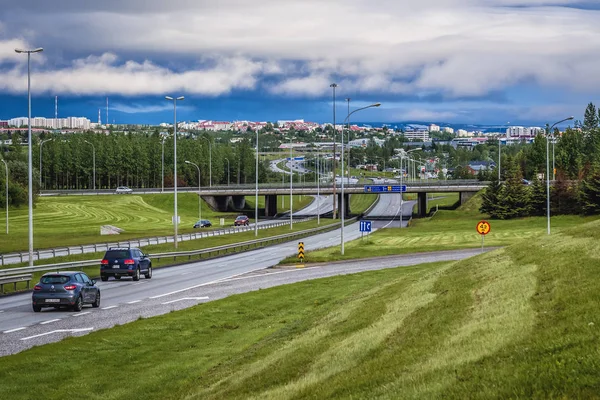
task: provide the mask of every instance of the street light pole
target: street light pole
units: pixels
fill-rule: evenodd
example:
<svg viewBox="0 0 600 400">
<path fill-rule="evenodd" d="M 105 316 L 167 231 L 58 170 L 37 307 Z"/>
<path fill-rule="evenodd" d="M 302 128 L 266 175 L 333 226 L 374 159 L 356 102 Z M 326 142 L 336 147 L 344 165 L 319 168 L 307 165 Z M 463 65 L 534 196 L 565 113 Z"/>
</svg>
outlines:
<svg viewBox="0 0 600 400">
<path fill-rule="evenodd" d="M 38 48 L 31 50 L 15 49 L 16 54 L 27 53 L 28 83 L 28 204 L 29 208 L 28 213 L 29 252 L 28 256 L 29 266 L 33 266 L 33 188 L 32 181 L 33 183 L 32 172 L 32 144 L 31 121 L 31 83 L 30 64 L 31 54 L 34 53 L 42 52 L 44 48 Z"/>
<path fill-rule="evenodd" d="M 293 230 L 293 168 L 292 141 L 292 137 L 290 134 L 290 229 Z"/>
<path fill-rule="evenodd" d="M 319 226 L 320 224 L 320 175 L 319 166 L 320 168 L 319 161 L 319 154 L 317 151 L 316 157 L 317 187 L 317 221 Z"/>
<path fill-rule="evenodd" d="M 344 229 L 345 210 L 344 187 L 344 167 L 345 169 L 344 160 L 344 136 L 342 128 L 341 139 L 341 164 L 342 168 L 341 179 L 341 200 L 340 204 L 341 220 L 341 254 L 344 255 Z M 349 120 L 350 116 L 355 113 L 369 108 L 378 107 L 382 104 L 379 103 L 375 103 L 365 107 L 359 108 L 351 112 L 349 112 L 345 120 Z M 335 152 L 334 154 L 334 161 L 335 159 Z M 335 202 L 335 196 L 334 199 Z"/>
<path fill-rule="evenodd" d="M 336 163 L 336 132 L 337 134 L 336 127 L 336 89 L 338 85 L 336 83 L 332 83 L 330 86 L 333 90 L 333 168 L 332 166 L 333 172 L 333 219 L 336 220 L 336 210 L 337 212 L 336 205 L 336 179 L 335 181 L 336 175 L 336 167 L 335 169 Z"/>
<path fill-rule="evenodd" d="M 550 213 L 551 215 L 550 208 L 550 182 L 549 159 L 549 136 L 555 126 L 561 123 L 569 120 L 573 120 L 575 118 L 572 116 L 567 118 L 566 118 L 555 123 L 550 127 L 546 133 L 547 155 L 547 170 L 546 174 L 547 194 L 547 234 L 550 235 Z"/>
<path fill-rule="evenodd" d="M 169 96 L 165 96 L 166 100 L 173 101 L 174 109 L 174 123 L 173 127 L 174 137 L 174 220 L 173 218 L 174 226 L 174 247 L 177 248 L 178 246 L 178 221 L 177 198 L 177 140 L 177 126 L 176 105 L 178 100 L 183 100 L 184 96 L 174 98 Z"/>
<path fill-rule="evenodd" d="M 255 230 L 254 228 L 256 238 L 258 235 L 258 183 L 259 173 L 258 169 L 259 165 L 259 154 L 258 137 L 259 131 L 260 130 L 256 129 L 256 154 L 255 177 Z"/>
<path fill-rule="evenodd" d="M 202 220 L 201 215 L 201 173 L 200 169 L 198 165 L 192 162 L 186 160 L 185 163 L 188 164 L 192 165 L 196 167 L 198 171 L 198 182 L 199 180 L 198 187 L 199 190 L 198 195 L 198 204 L 199 216 L 199 220 L 200 222 Z M 199 223 L 202 224 L 201 222 Z"/>
<path fill-rule="evenodd" d="M 164 145 L 166 138 L 166 136 L 162 138 L 161 145 L 162 149 L 161 160 L 161 166 L 162 164 L 161 173 L 161 193 L 165 192 L 164 191 Z"/>
<path fill-rule="evenodd" d="M 42 175 L 43 177 L 42 170 L 42 147 L 45 142 L 51 141 L 54 139 L 48 139 L 40 141 L 40 159 L 39 163 L 40 163 L 39 169 L 40 173 L 40 190 L 42 187 Z"/>
<path fill-rule="evenodd" d="M 9 230 L 9 211 L 8 207 L 9 197 L 8 187 L 9 189 L 8 180 L 9 180 L 8 167 L 7 163 L 4 159 L 0 159 L 4 164 L 5 165 L 6 173 L 6 183 L 5 181 L 6 187 L 6 193 L 5 197 L 6 209 L 6 233 L 8 236 Z"/>
<path fill-rule="evenodd" d="M 230 183 L 230 163 L 229 159 L 225 157 L 224 159 L 227 161 L 227 165 L 228 165 L 227 170 L 228 182 L 227 184 L 229 187 Z"/>
<path fill-rule="evenodd" d="M 96 173 L 95 154 L 95 148 L 94 144 L 86 140 L 83 141 L 91 145 L 93 149 L 93 190 L 97 189 L 96 188 Z"/>
<path fill-rule="evenodd" d="M 207 137 L 201 137 L 208 142 L 209 146 L 209 187 L 212 187 L 212 145 L 210 139 L 206 138 Z"/>
</svg>

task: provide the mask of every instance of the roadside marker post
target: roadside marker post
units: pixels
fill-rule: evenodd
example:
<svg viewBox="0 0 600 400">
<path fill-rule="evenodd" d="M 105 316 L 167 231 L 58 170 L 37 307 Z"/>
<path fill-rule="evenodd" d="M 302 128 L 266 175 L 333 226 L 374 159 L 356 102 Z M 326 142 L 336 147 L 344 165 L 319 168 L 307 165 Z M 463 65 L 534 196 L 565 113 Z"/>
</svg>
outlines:
<svg viewBox="0 0 600 400">
<path fill-rule="evenodd" d="M 304 250 L 304 244 L 303 242 L 299 242 L 298 245 L 298 257 L 303 264 L 304 262 L 304 257 L 305 259 Z"/>
<path fill-rule="evenodd" d="M 481 235 L 482 245 L 482 250 L 483 252 L 484 245 L 484 241 L 485 235 L 487 235 L 491 230 L 491 224 L 484 220 L 482 220 L 477 223 L 476 227 L 476 231 Z"/>
</svg>

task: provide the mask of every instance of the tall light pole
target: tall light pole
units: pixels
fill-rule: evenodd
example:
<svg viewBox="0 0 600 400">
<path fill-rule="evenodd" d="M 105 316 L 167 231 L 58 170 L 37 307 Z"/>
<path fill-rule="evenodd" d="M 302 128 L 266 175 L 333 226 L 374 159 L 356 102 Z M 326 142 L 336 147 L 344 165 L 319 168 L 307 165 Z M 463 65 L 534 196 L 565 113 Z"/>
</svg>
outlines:
<svg viewBox="0 0 600 400">
<path fill-rule="evenodd" d="M 293 150 L 292 143 L 292 137 L 290 134 L 290 229 L 293 230 L 293 161 L 292 148 Z"/>
<path fill-rule="evenodd" d="M 333 172 L 333 219 L 336 219 L 336 182 L 335 177 L 336 167 L 335 169 L 336 163 L 336 121 L 336 89 L 338 85 L 335 82 L 330 85 L 333 91 L 333 168 L 332 166 Z"/>
<path fill-rule="evenodd" d="M 498 162 L 498 181 L 501 181 L 501 141 L 500 136 L 499 134 L 498 141 L 499 150 L 498 155 L 499 155 Z M 507 139 L 508 141 L 508 131 L 506 134 Z M 507 129 L 510 129 L 510 125 L 509 128 Z M 507 123 L 510 124 L 510 122 Z M 508 145 L 508 142 L 507 143 Z"/>
<path fill-rule="evenodd" d="M 31 121 L 31 83 L 30 64 L 31 54 L 42 52 L 44 48 L 38 48 L 30 50 L 15 49 L 16 53 L 27 53 L 28 79 L 28 204 L 29 208 L 28 213 L 29 248 L 29 252 L 28 256 L 29 260 L 29 266 L 33 266 L 33 188 L 32 181 L 33 183 L 32 172 L 32 144 Z"/>
<path fill-rule="evenodd" d="M 403 159 L 405 155 L 408 156 L 409 153 L 416 151 L 422 150 L 422 148 L 416 148 L 408 151 L 404 151 L 404 149 L 400 149 L 403 151 L 400 154 L 400 185 L 402 189 L 403 183 L 403 170 L 402 172 Z M 400 228 L 403 228 L 403 192 L 401 191 L 400 195 L 401 199 L 400 206 L 400 213 L 401 219 Z M 407 157 L 408 160 L 411 158 Z"/>
<path fill-rule="evenodd" d="M 42 187 L 42 149 L 43 144 L 49 141 L 51 141 L 54 139 L 48 139 L 40 141 L 40 159 L 39 163 L 40 163 L 39 169 L 40 173 L 40 190 Z"/>
<path fill-rule="evenodd" d="M 575 118 L 572 116 L 567 118 L 566 118 L 555 123 L 550 127 L 546 133 L 547 151 L 547 171 L 546 175 L 547 191 L 547 234 L 550 235 L 550 213 L 551 215 L 550 208 L 550 182 L 549 159 L 549 136 L 555 126 L 561 123 L 569 120 L 573 120 Z"/>
<path fill-rule="evenodd" d="M 258 137 L 259 131 L 260 130 L 256 129 L 256 153 L 255 176 L 255 222 L 254 226 L 255 236 L 256 238 L 258 235 L 258 183 L 259 173 L 258 169 L 259 165 L 259 152 Z"/>
<path fill-rule="evenodd" d="M 212 145 L 210 139 L 209 139 L 205 137 L 200 137 L 203 139 L 207 141 L 209 145 L 209 187 L 212 187 Z"/>
<path fill-rule="evenodd" d="M 178 100 L 183 100 L 184 96 L 174 98 L 169 96 L 165 96 L 166 100 L 173 101 L 174 109 L 174 122 L 173 126 L 174 138 L 174 220 L 173 218 L 174 226 L 174 247 L 177 248 L 178 246 L 178 221 L 177 198 L 177 139 L 177 126 L 176 105 Z"/>
<path fill-rule="evenodd" d="M 319 167 L 320 169 L 319 160 L 319 154 L 317 151 L 316 156 L 316 165 L 317 185 L 317 222 L 319 226 L 320 224 L 320 174 Z"/>
<path fill-rule="evenodd" d="M 8 207 L 9 197 L 8 187 L 9 189 L 8 180 L 9 180 L 8 167 L 7 163 L 4 159 L 0 159 L 4 164 L 5 165 L 6 173 L 6 183 L 5 181 L 6 189 L 5 201 L 6 205 L 6 233 L 8 236 L 9 230 L 9 211 Z"/>
<path fill-rule="evenodd" d="M 341 225 L 341 254 L 344 255 L 344 228 L 345 210 L 344 187 L 344 171 L 345 167 L 344 162 L 344 136 L 342 128 L 341 139 L 341 164 L 342 168 L 341 179 L 341 199 L 340 203 Z M 375 103 L 365 107 L 359 108 L 351 112 L 349 112 L 345 120 L 349 120 L 350 116 L 355 113 L 369 108 L 378 107 L 382 104 L 380 103 Z M 334 153 L 334 161 L 335 159 L 335 151 Z"/>
<path fill-rule="evenodd" d="M 164 191 L 164 144 L 167 137 L 166 136 L 162 138 L 161 145 L 162 149 L 161 160 L 161 167 L 162 165 L 161 172 L 161 193 L 165 192 Z"/>
<path fill-rule="evenodd" d="M 201 220 L 201 172 L 199 166 L 196 164 L 186 160 L 185 163 L 188 164 L 192 165 L 196 167 L 198 172 L 198 190 L 199 188 L 198 196 L 198 200 L 199 220 Z"/>
<path fill-rule="evenodd" d="M 229 187 L 230 183 L 230 163 L 229 159 L 225 157 L 224 159 L 227 161 L 227 178 L 228 176 L 227 180 L 228 182 L 227 184 Z"/>
<path fill-rule="evenodd" d="M 93 190 L 97 189 L 96 188 L 96 173 L 95 154 L 95 148 L 94 144 L 86 140 L 83 141 L 91 145 L 93 149 Z"/>
</svg>

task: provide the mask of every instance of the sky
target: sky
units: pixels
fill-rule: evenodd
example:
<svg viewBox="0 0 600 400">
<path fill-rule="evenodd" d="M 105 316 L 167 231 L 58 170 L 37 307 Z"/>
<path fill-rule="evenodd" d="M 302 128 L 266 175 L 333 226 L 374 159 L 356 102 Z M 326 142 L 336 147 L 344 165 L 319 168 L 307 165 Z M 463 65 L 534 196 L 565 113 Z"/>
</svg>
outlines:
<svg viewBox="0 0 600 400">
<path fill-rule="evenodd" d="M 109 97 L 109 123 L 156 123 L 173 121 L 173 104 L 163 96 L 186 96 L 177 105 L 177 120 L 240 120 L 271 121 L 292 119 L 331 123 L 334 109 L 332 82 L 337 83 L 335 107 L 337 123 L 346 119 L 349 97 L 351 110 L 379 102 L 383 106 L 354 113 L 352 121 L 387 122 L 417 121 L 474 124 L 504 124 L 541 125 L 572 116 L 580 120 L 589 101 L 600 104 L 600 1 L 546 0 L 259 0 L 105 0 L 98 2 L 75 0 L 0 0 L 0 120 L 27 115 L 27 55 L 15 53 L 14 48 L 43 48 L 44 52 L 31 55 L 32 116 L 54 117 L 54 98 L 58 95 L 59 117 L 84 116 L 96 122 L 101 108 L 101 121 L 106 122 L 106 101 Z"/>
</svg>

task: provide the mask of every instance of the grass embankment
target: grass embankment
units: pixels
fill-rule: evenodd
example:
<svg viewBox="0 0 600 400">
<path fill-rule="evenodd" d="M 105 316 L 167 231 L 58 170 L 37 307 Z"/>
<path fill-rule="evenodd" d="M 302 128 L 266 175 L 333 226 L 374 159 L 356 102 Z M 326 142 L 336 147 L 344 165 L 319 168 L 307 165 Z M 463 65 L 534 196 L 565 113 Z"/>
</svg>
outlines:
<svg viewBox="0 0 600 400">
<path fill-rule="evenodd" d="M 170 235 L 173 231 L 172 219 L 174 196 L 161 194 L 150 195 L 121 195 L 41 197 L 34 211 L 34 249 L 40 249 L 149 237 Z M 28 208 L 9 210 L 9 235 L 0 234 L 0 253 L 6 253 L 26 250 L 28 241 Z M 194 193 L 179 193 L 178 198 L 178 210 L 181 220 L 178 231 L 183 234 L 193 232 L 192 226 L 198 219 L 198 196 Z M 226 226 L 232 225 L 237 213 L 233 212 L 222 213 L 212 211 L 204 201 L 202 207 L 202 218 L 211 220 L 216 229 L 220 219 L 224 217 Z M 113 225 L 126 230 L 116 238 L 99 235 L 101 225 Z M 298 207 L 302 207 L 302 203 L 298 202 Z M 287 201 L 289 209 L 289 195 Z"/>
<path fill-rule="evenodd" d="M 303 195 L 293 195 L 292 209 L 296 211 L 306 207 L 313 202 L 314 198 L 313 196 Z M 286 196 L 277 196 L 277 209 L 279 213 L 285 212 L 289 212 L 290 206 L 290 195 Z M 255 196 L 245 196 L 247 207 L 250 209 L 254 209 L 255 200 Z M 260 209 L 265 207 L 265 196 L 259 196 L 258 205 Z"/>
<path fill-rule="evenodd" d="M 190 251 L 209 248 L 248 241 L 257 239 L 253 230 L 250 231 L 212 237 L 208 237 L 195 240 L 178 242 L 177 250 L 172 243 L 168 243 L 156 245 L 144 246 L 143 251 L 149 254 L 153 254 L 180 251 Z M 269 237 L 286 234 L 333 224 L 339 221 L 330 219 L 322 219 L 319 226 L 316 220 L 298 223 L 293 223 L 293 230 L 287 225 L 258 231 L 258 239 L 263 239 Z M 67 256 L 61 256 L 50 259 L 35 260 L 33 265 L 42 265 L 52 263 L 72 262 L 77 261 L 100 259 L 104 256 L 104 251 L 101 252 L 78 254 Z M 171 258 L 162 258 L 161 260 L 153 259 L 152 264 L 154 268 L 158 268 L 188 261 L 188 258 L 178 258 L 176 261 Z M 91 277 L 99 277 L 99 264 L 98 266 L 78 268 Z M 28 266 L 28 263 L 23 263 L 9 264 L 2 267 L 6 269 L 22 267 Z M 39 279 L 45 272 L 34 272 L 32 280 L 34 285 Z M 14 287 L 11 285 L 6 285 L 4 289 L 6 293 L 12 293 Z M 26 283 L 19 283 L 16 290 L 24 290 L 26 287 Z M 193 262 L 200 259 L 196 257 L 191 259 Z M 204 255 L 203 259 L 208 257 Z"/>
<path fill-rule="evenodd" d="M 360 214 L 366 211 L 377 199 L 377 195 L 367 194 L 350 194 L 350 202 L 349 207 L 350 213 L 355 215 Z"/>
<path fill-rule="evenodd" d="M 86 399 L 205 399 L 380 398 L 384 399 L 597 398 L 600 391 L 600 334 L 597 307 L 600 303 L 598 258 L 600 234 L 598 221 L 454 263 L 441 263 L 348 275 L 299 283 L 234 296 L 188 309 L 35 348 L 1 359 L 0 399 L 31 399 L 44 392 L 44 399 L 63 398 L 74 392 Z M 129 374 L 115 374 L 115 369 L 138 372 L 133 385 Z"/>
<path fill-rule="evenodd" d="M 476 196 L 456 210 L 439 210 L 433 218 L 413 219 L 411 227 L 407 228 L 394 228 L 382 229 L 351 242 L 345 244 L 345 253 L 343 257 L 338 246 L 320 250 L 306 252 L 305 263 L 373 257 L 408 253 L 481 247 L 481 236 L 476 232 L 475 228 L 478 221 L 487 217 L 479 213 L 480 196 Z M 525 241 L 532 241 L 542 235 L 546 235 L 547 221 L 546 217 L 532 217 L 512 220 L 489 220 L 492 228 L 490 233 L 485 237 L 484 246 L 504 246 Z M 599 217 L 557 216 L 551 219 L 552 228 L 553 232 L 594 220 Z M 295 258 L 291 257 L 282 261 L 283 264 L 296 262 Z"/>
</svg>

